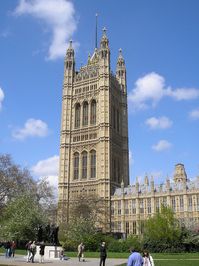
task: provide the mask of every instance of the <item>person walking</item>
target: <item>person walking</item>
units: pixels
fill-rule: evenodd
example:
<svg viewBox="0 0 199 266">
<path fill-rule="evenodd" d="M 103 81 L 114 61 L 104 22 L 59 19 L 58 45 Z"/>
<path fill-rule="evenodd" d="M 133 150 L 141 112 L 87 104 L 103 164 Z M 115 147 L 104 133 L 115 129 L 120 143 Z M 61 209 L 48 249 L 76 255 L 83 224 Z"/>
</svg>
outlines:
<svg viewBox="0 0 199 266">
<path fill-rule="evenodd" d="M 154 266 L 154 261 L 152 257 L 149 253 L 149 252 L 145 250 L 143 253 L 143 266 Z"/>
<path fill-rule="evenodd" d="M 8 241 L 4 244 L 5 252 L 5 257 L 7 258 L 11 257 L 11 243 L 12 242 Z"/>
<path fill-rule="evenodd" d="M 30 249 L 31 255 L 29 260 L 33 263 L 34 263 L 34 259 L 36 252 L 37 248 L 35 242 L 34 240 L 30 246 Z"/>
<path fill-rule="evenodd" d="M 32 243 L 32 241 L 30 241 L 25 245 L 27 252 L 27 262 L 29 262 L 31 257 L 31 252 L 30 247 Z"/>
<path fill-rule="evenodd" d="M 44 262 L 44 258 L 45 246 L 43 240 L 40 245 L 40 251 L 39 249 L 40 259 L 40 263 L 43 263 Z"/>
<path fill-rule="evenodd" d="M 105 263 L 107 256 L 106 243 L 104 242 L 102 242 L 100 246 L 100 264 L 98 265 L 103 266 L 105 266 Z"/>
<path fill-rule="evenodd" d="M 139 252 L 136 252 L 134 248 L 131 247 L 130 250 L 131 254 L 128 258 L 127 266 L 142 266 L 143 264 L 143 259 Z"/>
<path fill-rule="evenodd" d="M 14 241 L 12 241 L 11 246 L 11 254 L 13 258 L 15 256 L 16 242 Z"/>
<path fill-rule="evenodd" d="M 84 250 L 84 246 L 83 243 L 80 243 L 78 246 L 78 258 L 80 262 L 81 258 L 85 257 L 84 256 L 84 252 L 83 254 Z M 84 259 L 83 260 L 84 262 Z"/>
</svg>

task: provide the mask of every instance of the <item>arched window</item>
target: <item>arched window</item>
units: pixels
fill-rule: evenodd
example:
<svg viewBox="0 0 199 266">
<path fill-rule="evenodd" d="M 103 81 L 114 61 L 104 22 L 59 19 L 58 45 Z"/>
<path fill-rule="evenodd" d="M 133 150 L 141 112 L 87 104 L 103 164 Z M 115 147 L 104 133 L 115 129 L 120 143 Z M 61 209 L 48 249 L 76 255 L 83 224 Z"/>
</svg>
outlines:
<svg viewBox="0 0 199 266">
<path fill-rule="evenodd" d="M 91 172 L 91 178 L 96 178 L 96 151 L 94 150 L 93 149 L 90 153 L 90 158 Z"/>
<path fill-rule="evenodd" d="M 75 128 L 79 128 L 80 126 L 80 109 L 81 111 L 80 107 L 81 108 L 79 103 L 77 103 L 75 107 Z"/>
<path fill-rule="evenodd" d="M 77 152 L 75 153 L 74 154 L 74 160 L 73 164 L 74 172 L 74 179 L 78 179 L 79 177 L 79 153 Z"/>
<path fill-rule="evenodd" d="M 90 120 L 90 124 L 95 125 L 96 123 L 96 102 L 94 99 L 91 103 L 91 109 Z"/>
<path fill-rule="evenodd" d="M 88 103 L 86 102 L 84 102 L 83 107 L 83 123 L 82 121 L 83 126 L 89 125 L 88 124 Z"/>
<path fill-rule="evenodd" d="M 87 153 L 85 150 L 82 154 L 82 178 L 87 178 Z"/>
</svg>

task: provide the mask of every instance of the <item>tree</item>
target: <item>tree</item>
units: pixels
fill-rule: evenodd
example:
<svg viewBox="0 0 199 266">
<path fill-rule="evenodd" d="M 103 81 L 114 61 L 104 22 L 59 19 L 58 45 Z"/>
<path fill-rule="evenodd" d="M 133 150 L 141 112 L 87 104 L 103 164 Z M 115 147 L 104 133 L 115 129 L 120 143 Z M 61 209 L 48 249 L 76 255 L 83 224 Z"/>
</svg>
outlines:
<svg viewBox="0 0 199 266">
<path fill-rule="evenodd" d="M 83 218 L 88 219 L 93 222 L 96 228 L 98 228 L 102 227 L 105 208 L 104 207 L 104 203 L 105 205 L 104 199 L 102 199 L 95 194 L 91 195 L 83 194 L 75 199 L 70 207 L 70 216 L 73 220 L 79 218 L 77 219 L 81 219 Z"/>
<path fill-rule="evenodd" d="M 46 177 L 43 178 L 38 181 L 34 180 L 27 168 L 22 168 L 14 163 L 10 155 L 0 155 L 0 213 L 2 212 L 2 208 L 6 206 L 10 201 L 21 195 L 28 194 L 35 200 L 41 204 L 43 209 L 52 217 L 52 220 L 55 220 L 56 212 L 56 203 L 53 191 L 53 187 L 49 183 Z"/>
<path fill-rule="evenodd" d="M 57 209 L 57 204 L 56 197 L 53 190 L 54 190 L 54 187 L 50 185 L 48 180 L 47 177 L 43 177 L 45 178 L 42 178 L 35 184 L 36 188 L 36 194 L 35 196 L 37 201 L 38 201 L 46 215 L 52 223 L 56 223 Z"/>
<path fill-rule="evenodd" d="M 31 193 L 36 193 L 36 188 L 35 183 L 30 175 L 29 171 L 27 169 L 23 169 L 19 166 L 13 163 L 13 162 L 10 155 L 0 155 L 0 210 L 5 204 L 5 203 L 18 195 L 20 195 L 28 191 L 31 191 Z"/>
<path fill-rule="evenodd" d="M 72 250 L 76 249 L 78 244 L 83 241 L 87 250 L 97 250 L 100 242 L 103 236 L 101 232 L 99 232 L 99 228 L 102 222 L 103 212 L 104 212 L 103 201 L 96 195 L 85 195 L 80 196 L 76 198 L 70 206 L 70 218 L 68 223 L 60 225 L 60 239 L 62 239 L 66 248 Z"/>
<path fill-rule="evenodd" d="M 55 223 L 56 217 L 56 210 L 57 208 L 52 186 L 48 182 L 47 178 L 43 178 L 38 181 L 34 180 L 27 169 L 24 169 L 14 163 L 10 155 L 0 155 L 0 226 L 2 235 L 7 239 L 12 238 L 22 238 L 29 239 L 33 237 L 35 238 L 35 228 L 40 224 L 44 224 L 48 222 L 52 222 Z"/>
<path fill-rule="evenodd" d="M 4 209 L 2 215 L 0 219 L 1 233 L 0 237 L 4 239 L 26 240 L 31 239 L 36 239 L 37 232 L 36 230 L 41 224 L 45 224 L 47 221 L 44 213 L 41 207 L 38 202 L 32 196 L 25 194 L 11 200 Z"/>
<path fill-rule="evenodd" d="M 144 245 L 151 250 L 156 251 L 167 251 L 165 250 L 175 251 L 176 247 L 180 249 L 184 247 L 180 244 L 182 239 L 182 231 L 180 225 L 178 221 L 174 216 L 174 215 L 173 211 L 169 208 L 164 206 L 162 206 L 160 212 L 155 214 L 155 215 L 146 221 L 144 233 Z"/>
</svg>

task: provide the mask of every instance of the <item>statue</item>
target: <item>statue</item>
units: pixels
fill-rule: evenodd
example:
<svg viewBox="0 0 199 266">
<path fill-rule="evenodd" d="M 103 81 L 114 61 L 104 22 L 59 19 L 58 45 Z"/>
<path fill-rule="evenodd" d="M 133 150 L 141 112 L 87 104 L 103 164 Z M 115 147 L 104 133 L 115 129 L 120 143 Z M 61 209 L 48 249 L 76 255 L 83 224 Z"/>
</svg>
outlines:
<svg viewBox="0 0 199 266">
<path fill-rule="evenodd" d="M 44 227 L 41 225 L 40 225 L 36 228 L 37 232 L 37 242 L 41 242 L 40 243 L 43 241 L 46 242 L 50 244 L 57 245 L 59 245 L 58 235 L 59 227 L 54 224 L 48 224 Z"/>
<path fill-rule="evenodd" d="M 58 245 L 59 243 L 58 239 L 58 235 L 59 227 L 54 224 L 53 223 L 50 227 L 50 233 L 49 237 L 50 239 L 50 243 L 55 244 L 53 245 Z"/>
<path fill-rule="evenodd" d="M 37 242 L 39 242 L 43 241 L 43 229 L 41 225 L 39 225 L 37 229 Z"/>
</svg>

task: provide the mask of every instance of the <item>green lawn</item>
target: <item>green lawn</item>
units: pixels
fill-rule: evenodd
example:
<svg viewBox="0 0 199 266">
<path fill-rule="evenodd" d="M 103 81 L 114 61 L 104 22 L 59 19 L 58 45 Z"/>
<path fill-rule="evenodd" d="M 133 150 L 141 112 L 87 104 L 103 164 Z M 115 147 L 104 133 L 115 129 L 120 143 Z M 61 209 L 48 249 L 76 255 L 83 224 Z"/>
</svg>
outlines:
<svg viewBox="0 0 199 266">
<path fill-rule="evenodd" d="M 171 260 L 173 261 L 169 260 L 171 261 L 167 260 L 168 261 L 164 260 L 166 261 L 156 261 L 155 259 L 154 264 L 155 262 L 155 266 L 198 266 L 199 264 L 199 260 L 197 261 L 187 261 L 183 260 L 185 261 L 175 260 L 177 261 Z M 126 266 L 126 262 L 125 264 L 119 265 L 116 266 Z"/>
<path fill-rule="evenodd" d="M 152 254 L 153 257 L 155 262 L 155 266 L 198 266 L 199 264 L 199 253 L 175 253 L 171 254 L 163 253 L 156 253 Z M 127 262 L 127 259 L 129 255 L 129 253 L 118 253 L 108 252 L 108 258 L 124 258 Z M 85 257 L 88 258 L 94 258 L 99 257 L 99 252 L 85 252 Z M 75 257 L 77 256 L 77 252 L 65 252 L 65 254 L 69 257 Z M 16 250 L 16 254 L 25 255 L 27 251 L 23 250 Z M 4 253 L 4 249 L 0 248 L 0 253 Z M 119 266 L 126 266 L 126 262 L 125 264 Z M 7 266 L 5 265 L 0 265 L 3 266 Z"/>
<path fill-rule="evenodd" d="M 175 253 L 171 254 L 159 253 L 154 253 L 156 254 L 152 254 L 152 255 L 154 259 L 155 266 L 198 266 L 199 264 L 199 253 Z M 126 262 L 125 264 L 119 265 L 117 266 L 126 266 Z"/>
</svg>

